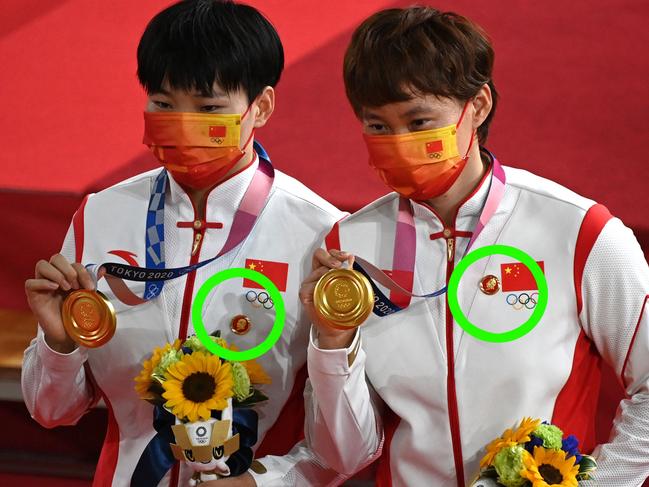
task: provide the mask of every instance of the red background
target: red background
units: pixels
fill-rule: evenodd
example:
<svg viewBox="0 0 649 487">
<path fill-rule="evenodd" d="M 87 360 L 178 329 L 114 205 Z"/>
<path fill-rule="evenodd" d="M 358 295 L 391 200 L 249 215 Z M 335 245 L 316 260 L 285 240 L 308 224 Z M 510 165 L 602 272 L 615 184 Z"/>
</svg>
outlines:
<svg viewBox="0 0 649 487">
<path fill-rule="evenodd" d="M 135 48 L 148 19 L 171 2 L 156 0 L 115 0 L 108 2 L 81 0 L 2 0 L 0 27 L 0 221 L 4 230 L 0 239 L 0 308 L 26 309 L 22 282 L 32 274 L 35 261 L 57 252 L 72 215 L 84 194 L 155 166 L 141 144 L 144 97 L 136 81 Z M 602 203 L 634 230 L 645 250 L 649 249 L 648 190 L 649 168 L 645 155 L 648 128 L 649 28 L 649 7 L 645 0 L 579 0 L 555 2 L 439 0 L 433 5 L 470 16 L 491 34 L 497 54 L 494 79 L 502 97 L 488 146 L 503 163 L 529 169 Z M 284 42 L 287 61 L 283 78 L 278 87 L 278 108 L 269 126 L 258 133 L 277 167 L 294 176 L 343 209 L 355 210 L 386 191 L 367 166 L 359 128 L 345 100 L 341 76 L 342 56 L 353 27 L 374 10 L 390 6 L 403 6 L 412 3 L 379 1 L 250 0 L 273 20 Z M 618 394 L 613 383 L 603 391 L 601 430 L 604 437 Z"/>
<path fill-rule="evenodd" d="M 97 2 L 77 0 L 4 0 L 0 25 L 1 105 L 4 114 L 0 119 L 0 218 L 8 232 L 0 241 L 0 307 L 25 308 L 21 282 L 32 273 L 34 262 L 58 250 L 73 210 L 84 193 L 104 187 L 155 165 L 141 143 L 144 97 L 136 79 L 135 48 L 148 19 L 170 2 L 155 0 Z M 477 21 L 491 34 L 496 50 L 495 81 L 502 97 L 488 145 L 504 163 L 529 169 L 601 202 L 633 229 L 646 248 L 649 237 L 647 182 L 649 171 L 643 152 L 649 127 L 645 114 L 649 108 L 646 86 L 649 62 L 641 47 L 649 45 L 647 3 L 639 0 L 611 2 L 579 0 L 568 2 L 476 2 L 443 0 L 434 4 L 441 9 L 452 9 Z M 386 191 L 367 165 L 359 127 L 345 99 L 341 76 L 342 55 L 354 26 L 376 9 L 411 2 L 259 0 L 250 2 L 269 16 L 279 31 L 286 49 L 286 69 L 279 85 L 277 110 L 268 127 L 259 132 L 277 167 L 293 175 L 343 209 L 354 210 Z"/>
</svg>

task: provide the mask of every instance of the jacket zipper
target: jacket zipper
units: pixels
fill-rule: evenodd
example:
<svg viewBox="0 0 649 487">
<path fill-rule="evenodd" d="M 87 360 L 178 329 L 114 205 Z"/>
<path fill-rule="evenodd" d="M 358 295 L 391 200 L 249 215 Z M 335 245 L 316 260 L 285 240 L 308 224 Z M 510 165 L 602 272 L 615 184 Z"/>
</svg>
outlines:
<svg viewBox="0 0 649 487">
<path fill-rule="evenodd" d="M 454 345 L 453 332 L 453 317 L 448 302 L 448 296 L 446 293 L 446 340 L 447 362 L 447 395 L 449 422 L 451 432 L 453 452 L 458 487 L 464 487 L 465 485 L 463 466 L 463 456 L 461 444 L 461 439 L 459 427 L 459 414 L 457 402 L 455 379 Z M 446 283 L 447 286 L 454 268 L 455 252 L 456 241 L 455 240 L 455 228 L 450 229 L 448 228 L 444 230 L 444 235 L 446 240 L 447 254 Z"/>
</svg>

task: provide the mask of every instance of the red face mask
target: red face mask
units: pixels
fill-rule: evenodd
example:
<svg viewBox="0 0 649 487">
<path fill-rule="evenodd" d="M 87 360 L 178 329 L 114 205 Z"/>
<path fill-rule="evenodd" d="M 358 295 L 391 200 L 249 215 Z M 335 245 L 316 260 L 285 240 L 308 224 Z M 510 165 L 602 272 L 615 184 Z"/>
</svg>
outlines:
<svg viewBox="0 0 649 487">
<path fill-rule="evenodd" d="M 395 191 L 407 198 L 420 201 L 437 197 L 448 191 L 460 175 L 466 165 L 475 134 L 472 134 L 469 146 L 464 157 L 460 157 L 457 145 L 457 130 L 463 118 L 469 103 L 467 102 L 456 124 L 436 129 L 397 135 L 364 135 L 370 158 L 369 163 L 378 173 L 382 180 Z"/>
<path fill-rule="evenodd" d="M 239 148 L 240 138 L 241 122 L 249 112 L 250 106 L 244 114 L 215 114 L 172 112 L 144 112 L 145 124 L 144 142 L 160 162 L 172 175 L 177 182 L 193 189 L 205 189 L 216 185 L 245 156 L 245 150 L 253 139 L 254 129 L 243 148 Z"/>
</svg>

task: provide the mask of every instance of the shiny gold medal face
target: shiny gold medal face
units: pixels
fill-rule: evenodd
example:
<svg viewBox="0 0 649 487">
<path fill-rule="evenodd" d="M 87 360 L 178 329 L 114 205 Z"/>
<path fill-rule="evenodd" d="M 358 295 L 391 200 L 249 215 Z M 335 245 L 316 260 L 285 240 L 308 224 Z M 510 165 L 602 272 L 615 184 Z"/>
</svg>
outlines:
<svg viewBox="0 0 649 487">
<path fill-rule="evenodd" d="M 62 315 L 63 324 L 68 335 L 78 344 L 90 348 L 97 348 L 108 342 L 114 334 L 116 326 L 116 317 L 114 308 L 108 299 L 100 291 L 77 290 L 70 293 L 63 302 Z"/>
<path fill-rule="evenodd" d="M 349 269 L 335 269 L 327 272 L 317 283 L 314 293 L 314 303 L 316 312 L 322 320 L 332 327 L 343 330 L 358 327 L 368 318 L 372 311 L 374 303 L 374 294 L 368 279 L 357 271 Z"/>
</svg>

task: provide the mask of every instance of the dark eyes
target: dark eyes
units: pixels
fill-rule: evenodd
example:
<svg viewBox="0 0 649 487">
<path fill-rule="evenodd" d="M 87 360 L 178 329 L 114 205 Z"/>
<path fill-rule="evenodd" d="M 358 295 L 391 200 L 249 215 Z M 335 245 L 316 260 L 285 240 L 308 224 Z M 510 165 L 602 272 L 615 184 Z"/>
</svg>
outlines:
<svg viewBox="0 0 649 487">
<path fill-rule="evenodd" d="M 213 113 L 223 109 L 225 107 L 218 105 L 204 105 L 199 108 L 199 111 L 203 113 Z M 162 101 L 156 100 L 152 100 L 152 103 L 158 108 L 162 110 L 172 110 L 174 107 L 170 104 Z"/>
<path fill-rule="evenodd" d="M 169 104 L 161 101 L 152 100 L 154 101 L 152 101 L 154 105 L 163 110 L 168 110 L 172 108 L 173 107 Z"/>
<path fill-rule="evenodd" d="M 200 109 L 201 112 L 208 113 L 214 112 L 219 110 L 223 108 L 222 106 L 214 105 L 205 105 L 207 106 L 202 106 Z"/>
<path fill-rule="evenodd" d="M 432 119 L 417 119 L 412 121 L 408 125 L 408 132 L 414 132 L 428 130 L 435 128 Z M 384 124 L 375 123 L 367 124 L 367 133 L 375 135 L 382 135 L 391 133 L 391 128 Z"/>
<path fill-rule="evenodd" d="M 413 121 L 412 121 L 410 125 L 413 130 L 411 131 L 417 131 L 426 130 L 430 128 L 431 128 L 431 120 L 429 119 L 418 119 Z"/>
</svg>

